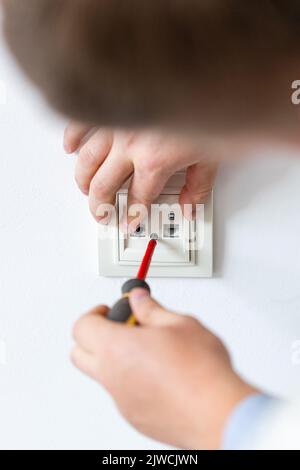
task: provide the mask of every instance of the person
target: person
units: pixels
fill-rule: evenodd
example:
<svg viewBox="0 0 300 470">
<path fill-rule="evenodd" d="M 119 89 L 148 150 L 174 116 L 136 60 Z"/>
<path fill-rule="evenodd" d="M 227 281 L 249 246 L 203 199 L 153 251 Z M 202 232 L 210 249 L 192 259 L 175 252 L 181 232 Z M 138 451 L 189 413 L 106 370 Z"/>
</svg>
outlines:
<svg viewBox="0 0 300 470">
<path fill-rule="evenodd" d="M 90 210 L 100 223 L 99 207 L 104 203 L 114 203 L 116 193 L 126 179 L 132 177 L 129 193 L 129 203 L 141 203 L 148 207 L 160 193 L 169 177 L 178 170 L 187 169 L 186 181 L 180 196 L 180 203 L 194 205 L 205 200 L 213 185 L 219 163 L 239 156 L 255 146 L 278 143 L 299 148 L 299 110 L 291 101 L 292 84 L 298 77 L 300 67 L 298 50 L 300 7 L 298 0 L 255 0 L 246 3 L 235 0 L 222 1 L 168 0 L 157 2 L 137 0 L 101 2 L 93 0 L 3 0 L 5 33 L 9 46 L 27 75 L 38 86 L 52 106 L 72 119 L 65 133 L 66 152 L 79 152 L 75 177 L 81 190 L 89 196 Z M 193 449 L 244 448 L 300 448 L 300 407 L 265 395 L 237 375 L 223 343 L 192 317 L 171 312 L 160 305 L 144 289 L 135 289 L 130 296 L 131 306 L 140 326 L 133 328 L 106 320 L 107 306 L 97 307 L 76 322 L 73 333 L 76 345 L 72 353 L 73 364 L 105 387 L 114 399 L 123 416 L 139 430 L 149 436 L 177 447 Z"/>
</svg>

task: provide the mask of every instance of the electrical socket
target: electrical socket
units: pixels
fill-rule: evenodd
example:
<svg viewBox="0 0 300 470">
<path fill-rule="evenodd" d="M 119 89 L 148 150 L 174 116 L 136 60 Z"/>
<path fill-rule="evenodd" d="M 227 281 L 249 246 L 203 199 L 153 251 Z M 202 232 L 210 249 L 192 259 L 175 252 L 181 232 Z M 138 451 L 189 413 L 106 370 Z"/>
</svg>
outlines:
<svg viewBox="0 0 300 470">
<path fill-rule="evenodd" d="M 185 179 L 185 173 L 178 173 L 171 178 L 162 194 L 152 206 L 148 218 L 143 220 L 138 231 L 129 235 L 123 232 L 121 228 L 121 221 L 127 210 L 127 198 L 128 186 L 122 188 L 117 195 L 116 216 L 112 222 L 106 226 L 99 224 L 99 271 L 101 276 L 130 277 L 135 276 L 146 249 L 151 233 L 158 233 L 159 239 L 149 272 L 149 277 L 211 277 L 213 272 L 213 244 L 212 240 L 213 228 L 213 209 L 212 194 L 208 199 L 205 205 L 199 205 L 196 221 L 191 222 L 184 218 L 178 205 L 178 198 Z"/>
</svg>

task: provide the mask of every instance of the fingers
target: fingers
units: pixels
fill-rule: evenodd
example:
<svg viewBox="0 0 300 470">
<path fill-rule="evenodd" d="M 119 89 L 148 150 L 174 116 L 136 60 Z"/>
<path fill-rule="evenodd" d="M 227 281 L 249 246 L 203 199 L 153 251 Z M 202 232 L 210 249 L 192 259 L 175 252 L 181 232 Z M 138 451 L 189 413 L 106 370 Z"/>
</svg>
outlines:
<svg viewBox="0 0 300 470">
<path fill-rule="evenodd" d="M 94 355 L 89 353 L 80 347 L 76 345 L 73 349 L 70 356 L 73 365 L 83 372 L 84 374 L 88 375 L 97 381 L 98 376 L 97 371 L 98 367 L 97 366 L 97 360 Z"/>
<path fill-rule="evenodd" d="M 82 147 L 79 154 L 75 171 L 75 179 L 79 187 L 84 194 L 88 194 L 90 189 L 91 182 L 98 170 L 108 155 L 111 149 L 113 140 L 112 132 L 104 129 L 100 129 L 94 133 Z"/>
<path fill-rule="evenodd" d="M 175 322 L 179 317 L 176 313 L 170 312 L 166 310 L 150 296 L 149 292 L 145 289 L 138 288 L 133 290 L 130 295 L 129 301 L 134 314 L 136 318 L 141 325 L 148 326 L 159 326 L 168 325 Z"/>
<path fill-rule="evenodd" d="M 103 346 L 103 344 L 108 337 L 109 333 L 111 329 L 118 325 L 115 324 L 106 320 L 105 317 L 108 311 L 108 308 L 104 306 L 99 306 L 101 307 L 97 307 L 90 312 L 79 319 L 75 324 L 73 330 L 73 337 L 76 343 L 83 349 L 88 353 L 92 353 L 99 350 L 100 346 Z"/>
<path fill-rule="evenodd" d="M 80 145 L 83 139 L 93 128 L 91 125 L 79 123 L 80 122 L 71 121 L 65 130 L 64 139 L 64 148 L 67 153 L 72 153 L 76 151 Z"/>
<path fill-rule="evenodd" d="M 130 225 L 130 232 L 134 231 L 138 226 L 145 216 L 150 208 L 152 203 L 157 199 L 162 192 L 170 176 L 170 173 L 154 172 L 148 172 L 144 170 L 140 170 L 138 166 L 135 169 L 128 193 L 128 201 L 127 205 L 128 209 L 127 220 L 123 220 L 122 224 L 125 228 Z M 134 211 L 131 211 L 130 208 L 134 209 L 136 205 L 142 209 L 139 214 L 134 214 Z"/>
<path fill-rule="evenodd" d="M 131 349 L 134 345 L 140 332 L 138 328 L 133 328 L 127 325 L 115 323 L 106 319 L 105 316 L 108 311 L 107 307 L 102 306 L 96 308 L 89 313 L 78 320 L 75 325 L 73 331 L 73 335 L 76 345 L 71 354 L 71 359 L 74 365 L 83 372 L 99 382 L 111 393 L 114 386 L 119 386 L 118 382 L 119 378 L 118 369 L 126 359 L 130 358 L 132 353 Z"/>
<path fill-rule="evenodd" d="M 100 167 L 93 179 L 90 186 L 90 210 L 98 222 L 101 218 L 102 210 L 102 205 L 115 204 L 116 194 L 123 184 L 131 175 L 133 171 L 133 164 L 130 159 L 112 150 L 109 156 Z"/>
<path fill-rule="evenodd" d="M 218 164 L 214 162 L 211 163 L 207 162 L 203 162 L 190 166 L 187 171 L 185 185 L 182 191 L 179 200 L 183 211 L 186 217 L 190 219 L 195 218 L 195 209 L 196 204 L 204 203 L 211 192 L 216 178 L 218 168 Z M 192 205 L 192 210 L 188 213 L 188 208 L 184 208 L 184 205 Z"/>
</svg>

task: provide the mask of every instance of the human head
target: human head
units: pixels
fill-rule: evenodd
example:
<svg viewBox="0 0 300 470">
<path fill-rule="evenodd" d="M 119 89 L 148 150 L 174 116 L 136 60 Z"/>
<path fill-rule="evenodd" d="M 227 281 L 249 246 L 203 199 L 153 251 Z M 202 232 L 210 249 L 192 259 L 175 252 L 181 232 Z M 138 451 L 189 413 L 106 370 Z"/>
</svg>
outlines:
<svg viewBox="0 0 300 470">
<path fill-rule="evenodd" d="M 5 14 L 4 27 L 7 40 L 19 63 L 55 108 L 72 118 L 102 125 L 125 126 L 193 126 L 207 132 L 268 131 L 291 129 L 297 125 L 297 111 L 291 103 L 291 82 L 298 78 L 299 60 L 298 44 L 300 32 L 296 19 L 300 20 L 300 8 L 298 0 L 253 0 L 247 3 L 236 0 L 147 0 L 3 0 Z"/>
</svg>

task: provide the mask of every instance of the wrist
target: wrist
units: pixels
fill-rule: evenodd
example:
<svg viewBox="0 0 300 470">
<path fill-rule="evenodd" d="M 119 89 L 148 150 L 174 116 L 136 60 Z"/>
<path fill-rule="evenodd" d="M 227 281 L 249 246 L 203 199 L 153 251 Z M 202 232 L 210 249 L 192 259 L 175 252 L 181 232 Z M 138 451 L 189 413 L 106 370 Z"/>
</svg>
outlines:
<svg viewBox="0 0 300 470">
<path fill-rule="evenodd" d="M 238 405 L 244 400 L 252 395 L 259 393 L 258 390 L 244 381 L 232 370 L 223 375 L 223 377 L 219 377 L 211 388 L 206 392 L 207 398 L 204 405 L 199 411 L 199 404 L 195 404 L 193 417 L 194 421 L 194 427 L 197 431 L 191 434 L 191 441 L 187 447 L 194 449 L 216 450 L 221 448 L 225 429 L 230 417 Z"/>
<path fill-rule="evenodd" d="M 215 417 L 213 420 L 214 426 L 210 436 L 208 436 L 207 445 L 209 449 L 220 449 L 222 445 L 223 437 L 228 420 L 238 405 L 247 398 L 260 392 L 254 387 L 244 381 L 232 370 L 224 382 L 223 387 L 218 390 L 216 401 L 216 406 L 214 411 Z"/>
</svg>

